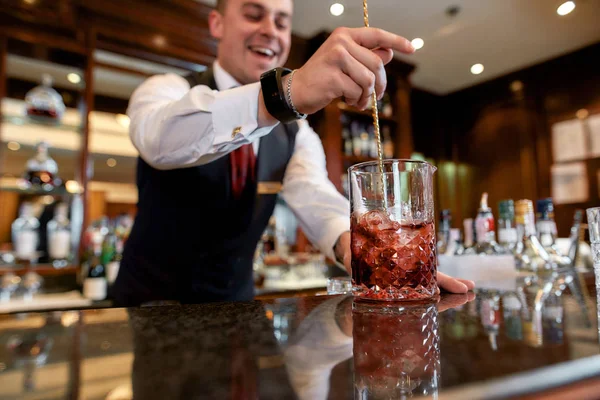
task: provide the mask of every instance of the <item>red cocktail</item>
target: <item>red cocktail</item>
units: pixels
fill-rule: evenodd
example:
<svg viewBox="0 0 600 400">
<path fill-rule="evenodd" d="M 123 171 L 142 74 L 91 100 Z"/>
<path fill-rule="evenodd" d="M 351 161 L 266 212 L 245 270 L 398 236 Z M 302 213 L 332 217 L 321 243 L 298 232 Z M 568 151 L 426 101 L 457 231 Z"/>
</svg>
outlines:
<svg viewBox="0 0 600 400">
<path fill-rule="evenodd" d="M 429 299 L 439 294 L 436 277 L 436 237 L 433 216 L 432 175 L 435 170 L 429 163 L 415 161 L 385 160 L 383 176 L 379 171 L 377 162 L 363 163 L 350 168 L 350 179 L 352 214 L 351 219 L 352 270 L 353 290 L 356 297 L 373 300 L 397 301 L 422 300 Z"/>
</svg>

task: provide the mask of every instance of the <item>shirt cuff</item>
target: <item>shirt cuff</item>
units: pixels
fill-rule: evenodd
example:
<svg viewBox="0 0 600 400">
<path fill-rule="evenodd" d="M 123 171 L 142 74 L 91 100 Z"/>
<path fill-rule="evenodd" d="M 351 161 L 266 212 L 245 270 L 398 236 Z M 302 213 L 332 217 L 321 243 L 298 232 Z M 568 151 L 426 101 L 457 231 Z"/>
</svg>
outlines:
<svg viewBox="0 0 600 400">
<path fill-rule="evenodd" d="M 337 241 L 341 234 L 345 232 L 350 230 L 350 219 L 346 217 L 339 217 L 329 221 L 328 221 L 325 227 L 324 232 L 319 241 L 318 245 L 324 255 L 332 260 L 336 259 L 334 252 L 334 247 Z"/>
<path fill-rule="evenodd" d="M 256 139 L 266 135 L 271 132 L 276 125 L 266 127 L 258 128 L 258 96 L 260 92 L 260 82 L 246 85 L 216 93 L 214 100 L 209 110 L 212 114 L 212 119 L 215 136 L 213 144 L 218 150 L 232 144 L 241 145 L 250 143 Z"/>
</svg>

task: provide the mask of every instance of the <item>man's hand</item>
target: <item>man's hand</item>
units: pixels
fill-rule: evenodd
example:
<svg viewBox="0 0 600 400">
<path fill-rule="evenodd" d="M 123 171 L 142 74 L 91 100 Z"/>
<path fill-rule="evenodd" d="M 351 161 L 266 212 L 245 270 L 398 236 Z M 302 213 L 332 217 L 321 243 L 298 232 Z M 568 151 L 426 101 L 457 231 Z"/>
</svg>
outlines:
<svg viewBox="0 0 600 400">
<path fill-rule="evenodd" d="M 344 97 L 346 102 L 361 109 L 366 108 L 370 97 L 374 91 L 379 98 L 383 95 L 387 82 L 384 66 L 393 59 L 393 50 L 409 54 L 414 52 L 414 48 L 407 39 L 383 30 L 374 28 L 337 28 L 306 63 L 296 72 L 292 82 L 291 93 L 293 102 L 300 113 L 311 114 L 320 110 L 336 98 Z"/>
<path fill-rule="evenodd" d="M 384 66 L 393 59 L 393 50 L 408 54 L 414 53 L 414 49 L 408 39 L 377 28 L 336 28 L 327 39 L 306 63 L 295 73 L 291 87 L 292 102 L 300 113 L 312 114 L 324 108 L 335 99 L 343 97 L 348 104 L 363 109 L 367 107 L 371 95 L 375 92 L 378 98 L 382 98 L 387 82 Z M 259 94 L 258 121 L 260 127 L 276 124 L 277 120 L 269 114 L 266 108 L 261 90 Z M 284 88 L 290 75 L 283 78 Z"/>
<path fill-rule="evenodd" d="M 473 281 L 461 279 L 456 279 L 437 271 L 437 280 L 439 288 L 451 293 L 466 293 L 470 290 L 473 290 L 475 285 Z M 334 250 L 337 258 L 344 261 L 343 263 L 347 270 L 351 275 L 351 255 L 350 236 L 350 232 L 345 232 L 340 235 Z"/>
</svg>

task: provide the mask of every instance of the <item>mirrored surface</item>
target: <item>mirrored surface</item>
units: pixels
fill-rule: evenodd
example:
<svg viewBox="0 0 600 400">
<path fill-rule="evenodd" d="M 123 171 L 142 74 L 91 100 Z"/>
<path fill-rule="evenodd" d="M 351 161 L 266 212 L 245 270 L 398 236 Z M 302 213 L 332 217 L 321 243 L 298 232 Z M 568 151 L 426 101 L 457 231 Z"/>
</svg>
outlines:
<svg viewBox="0 0 600 400">
<path fill-rule="evenodd" d="M 535 372 L 547 366 L 566 371 L 565 363 L 586 360 L 599 354 L 596 320 L 588 324 L 576 300 L 567 294 L 551 295 L 537 312 L 527 299 L 524 303 L 513 293 L 487 291 L 473 295 L 443 295 L 436 304 L 379 304 L 356 302 L 349 296 L 320 296 L 247 303 L 220 303 L 190 306 L 169 306 L 9 315 L 0 317 L 0 398 L 47 399 L 62 398 L 74 392 L 87 399 L 237 398 L 243 394 L 252 398 L 349 399 L 354 398 L 368 399 L 433 396 L 471 384 L 497 379 L 506 380 L 525 372 Z M 545 382 L 544 374 L 533 374 L 529 383 L 547 388 L 557 382 Z M 504 391 L 529 390 L 505 385 Z"/>
</svg>

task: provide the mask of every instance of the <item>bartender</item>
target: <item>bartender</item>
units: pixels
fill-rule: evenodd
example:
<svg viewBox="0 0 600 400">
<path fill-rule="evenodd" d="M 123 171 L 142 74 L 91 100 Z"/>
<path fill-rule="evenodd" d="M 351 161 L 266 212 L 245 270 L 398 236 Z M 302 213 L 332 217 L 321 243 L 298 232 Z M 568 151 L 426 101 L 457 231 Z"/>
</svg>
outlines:
<svg viewBox="0 0 600 400">
<path fill-rule="evenodd" d="M 166 300 L 187 303 L 252 300 L 254 293 L 252 266 L 255 249 L 273 211 L 279 193 L 298 218 L 301 227 L 308 237 L 325 255 L 338 260 L 350 269 L 349 203 L 328 180 L 324 150 L 318 136 L 304 119 L 342 96 L 348 104 L 364 109 L 373 91 L 382 98 L 386 84 L 384 65 L 391 61 L 394 50 L 408 54 L 414 51 L 408 39 L 374 28 L 336 29 L 304 66 L 293 72 L 281 68 L 290 53 L 293 0 L 220 0 L 208 20 L 211 35 L 218 40 L 218 58 L 206 71 L 183 77 L 173 74 L 153 76 L 138 87 L 131 97 L 128 109 L 131 139 L 140 154 L 137 173 L 139 195 L 138 212 L 124 252 L 120 270 L 112 293 L 119 305 L 136 305 Z M 453 279 L 438 272 L 438 284 L 450 292 L 465 292 L 473 287 L 473 282 Z"/>
</svg>

